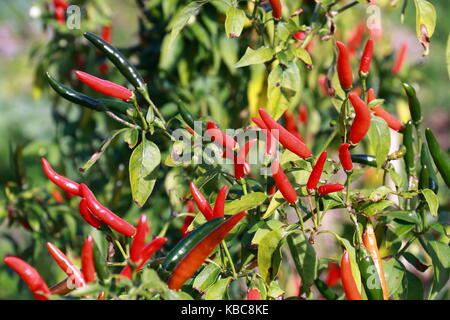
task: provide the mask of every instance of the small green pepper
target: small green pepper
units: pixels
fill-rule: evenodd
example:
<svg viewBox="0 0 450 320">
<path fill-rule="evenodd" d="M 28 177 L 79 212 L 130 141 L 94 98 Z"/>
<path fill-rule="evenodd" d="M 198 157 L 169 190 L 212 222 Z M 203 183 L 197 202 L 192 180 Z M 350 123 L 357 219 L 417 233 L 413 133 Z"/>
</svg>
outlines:
<svg viewBox="0 0 450 320">
<path fill-rule="evenodd" d="M 408 98 L 409 107 L 411 115 L 411 117 L 413 121 L 415 126 L 418 126 L 422 121 L 421 106 L 419 101 L 417 98 L 416 92 L 414 88 L 410 85 L 406 83 L 403 83 L 403 86 Z"/>
<path fill-rule="evenodd" d="M 322 295 L 324 297 L 328 300 L 337 300 L 339 296 L 320 279 L 318 278 L 314 280 L 314 282 L 317 288 Z"/>
<path fill-rule="evenodd" d="M 438 182 L 437 177 L 434 171 L 433 167 L 426 143 L 423 143 L 421 149 L 421 159 L 420 157 L 422 168 L 427 167 L 429 177 L 428 188 L 432 190 L 433 192 L 437 194 L 438 192 Z"/>
<path fill-rule="evenodd" d="M 97 245 L 94 240 L 93 248 L 94 258 L 94 264 L 96 272 L 100 281 L 102 281 L 102 282 L 108 278 L 109 278 L 110 274 L 105 261 L 102 259 L 100 251 Z"/>
<path fill-rule="evenodd" d="M 442 150 L 433 133 L 428 127 L 425 131 L 426 138 L 431 155 L 436 166 L 444 181 L 450 189 L 450 160 L 448 154 Z"/>
<path fill-rule="evenodd" d="M 404 157 L 406 170 L 408 176 L 409 176 L 413 175 L 415 170 L 414 153 L 413 123 L 410 119 L 406 124 L 403 137 L 403 144 L 404 144 L 406 148 L 406 152 Z"/>
<path fill-rule="evenodd" d="M 357 163 L 369 166 L 376 167 L 377 167 L 377 164 L 376 157 L 372 155 L 362 154 L 351 154 L 351 158 L 353 163 Z"/>
<path fill-rule="evenodd" d="M 377 269 L 371 256 L 367 249 L 361 245 L 357 251 L 357 261 L 361 276 L 362 283 L 365 290 L 367 296 L 369 300 L 384 300 L 383 296 L 383 292 L 379 275 Z"/>
</svg>

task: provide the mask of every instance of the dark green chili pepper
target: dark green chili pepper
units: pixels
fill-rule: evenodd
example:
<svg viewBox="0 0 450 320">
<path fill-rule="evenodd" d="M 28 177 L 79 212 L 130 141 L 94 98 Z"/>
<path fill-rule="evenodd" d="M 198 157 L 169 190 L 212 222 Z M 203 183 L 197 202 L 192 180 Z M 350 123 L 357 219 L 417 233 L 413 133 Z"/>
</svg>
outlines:
<svg viewBox="0 0 450 320">
<path fill-rule="evenodd" d="M 377 167 L 377 164 L 376 157 L 372 155 L 362 154 L 351 154 L 351 158 L 353 163 L 357 163 L 369 166 L 376 167 Z"/>
<path fill-rule="evenodd" d="M 94 263 L 96 272 L 98 277 L 100 281 L 103 281 L 110 277 L 110 273 L 107 266 L 105 261 L 102 259 L 100 251 L 97 245 L 94 240 L 93 250 L 94 256 Z"/>
<path fill-rule="evenodd" d="M 117 100 L 101 98 L 98 101 L 112 111 L 115 111 L 126 115 L 128 110 L 130 109 L 135 110 L 133 105 L 132 104 Z"/>
<path fill-rule="evenodd" d="M 162 266 L 166 271 L 172 271 L 181 259 L 183 259 L 185 255 L 191 251 L 195 246 L 199 242 L 205 237 L 217 226 L 225 220 L 225 218 L 215 218 L 210 220 L 191 232 L 185 237 L 177 243 L 177 244 L 168 254 Z"/>
<path fill-rule="evenodd" d="M 327 286 L 325 282 L 318 278 L 314 280 L 314 281 L 317 288 L 323 297 L 327 299 L 328 300 L 336 300 L 338 299 L 338 295 L 330 288 Z"/>
<path fill-rule="evenodd" d="M 423 143 L 421 149 L 421 162 L 422 168 L 427 167 L 429 177 L 428 188 L 432 190 L 433 192 L 437 194 L 438 192 L 438 182 L 437 177 L 434 171 L 433 167 L 426 143 Z"/>
<path fill-rule="evenodd" d="M 371 256 L 369 252 L 365 247 L 361 245 L 357 250 L 357 261 L 361 276 L 362 283 L 364 287 L 367 296 L 369 300 L 384 300 L 383 296 L 383 292 L 379 275 L 377 269 Z"/>
<path fill-rule="evenodd" d="M 429 149 L 431 155 L 436 166 L 444 181 L 450 189 L 450 160 L 448 154 L 442 150 L 433 133 L 428 127 L 425 131 L 425 134 Z"/>
<path fill-rule="evenodd" d="M 406 83 L 403 83 L 403 86 L 408 98 L 409 108 L 410 109 L 411 117 L 413 121 L 415 126 L 418 126 L 422 121 L 421 106 L 419 101 L 417 98 L 415 89 L 410 85 Z"/>
<path fill-rule="evenodd" d="M 182 101 L 178 101 L 177 105 L 179 113 L 182 118 L 186 123 L 188 126 L 195 130 L 195 122 L 200 121 L 190 112 L 189 112 L 185 105 Z M 202 129 L 201 127 L 202 132 L 196 132 L 201 135 L 202 135 L 203 131 L 205 131 L 206 127 L 204 123 L 202 121 Z"/>
<path fill-rule="evenodd" d="M 137 70 L 125 57 L 119 50 L 95 34 L 90 32 L 87 32 L 82 35 L 87 39 L 106 55 L 111 62 L 116 66 L 123 75 L 139 92 L 145 96 L 147 90 L 146 85 L 143 79 L 140 75 Z"/>
<path fill-rule="evenodd" d="M 52 88 L 62 97 L 69 101 L 88 108 L 98 111 L 107 111 L 106 107 L 99 101 L 81 93 L 74 90 L 64 85 L 58 81 L 54 78 L 47 72 L 46 75 L 47 80 Z"/>
<path fill-rule="evenodd" d="M 410 119 L 406 124 L 403 136 L 403 144 L 404 144 L 406 148 L 406 152 L 404 157 L 406 170 L 407 171 L 407 175 L 410 176 L 414 174 L 415 167 L 414 158 L 413 127 L 413 123 Z"/>
</svg>

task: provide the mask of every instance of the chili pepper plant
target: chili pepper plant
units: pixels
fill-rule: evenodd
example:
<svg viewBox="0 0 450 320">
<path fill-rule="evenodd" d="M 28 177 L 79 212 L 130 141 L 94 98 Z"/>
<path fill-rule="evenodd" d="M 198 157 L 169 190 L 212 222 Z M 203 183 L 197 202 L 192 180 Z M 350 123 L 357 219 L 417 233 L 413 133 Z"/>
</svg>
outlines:
<svg viewBox="0 0 450 320">
<path fill-rule="evenodd" d="M 366 23 L 368 9 L 386 10 L 387 5 L 368 1 L 258 1 L 151 1 L 135 1 L 137 29 L 119 30 L 133 40 L 118 44 L 113 16 L 116 4 L 99 1 L 39 1 L 44 31 L 52 31 L 45 46 L 37 45 L 32 56 L 35 63 L 35 86 L 51 98 L 55 134 L 50 142 L 32 141 L 25 145 L 12 145 L 11 167 L 17 178 L 4 186 L 7 231 L 0 235 L 5 254 L 0 274 L 20 284 L 15 298 L 60 299 L 324 299 L 340 300 L 447 299 L 449 295 L 450 253 L 448 231 L 450 159 L 430 129 L 424 127 L 421 82 L 426 81 L 407 58 L 408 44 L 396 50 L 386 29 L 383 34 L 380 24 Z M 394 1 L 398 20 L 406 10 L 417 10 L 417 41 L 428 55 L 437 15 L 430 0 Z M 68 29 L 69 5 L 81 7 L 81 30 Z"/>
</svg>

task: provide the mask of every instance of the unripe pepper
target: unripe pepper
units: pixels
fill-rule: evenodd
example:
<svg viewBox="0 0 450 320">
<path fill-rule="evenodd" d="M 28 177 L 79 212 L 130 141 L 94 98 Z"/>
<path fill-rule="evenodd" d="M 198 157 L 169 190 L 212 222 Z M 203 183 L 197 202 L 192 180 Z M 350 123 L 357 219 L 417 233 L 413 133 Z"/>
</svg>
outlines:
<svg viewBox="0 0 450 320">
<path fill-rule="evenodd" d="M 361 276 L 362 283 L 365 290 L 367 296 L 369 300 L 383 300 L 383 292 L 381 284 L 380 276 L 377 270 L 375 263 L 370 254 L 363 244 L 357 250 L 357 261 Z"/>
<path fill-rule="evenodd" d="M 80 196 L 81 194 L 80 189 L 80 185 L 77 183 L 67 178 L 56 173 L 53 169 L 49 163 L 45 158 L 41 158 L 42 167 L 44 172 L 49 179 L 51 181 L 56 185 L 66 191 L 74 195 Z"/>
<path fill-rule="evenodd" d="M 327 151 L 324 151 L 320 156 L 317 161 L 313 168 L 306 185 L 308 190 L 308 191 L 315 190 L 320 179 L 327 156 Z"/>
<path fill-rule="evenodd" d="M 376 157 L 372 155 L 364 154 L 351 154 L 351 159 L 354 163 L 358 163 L 364 165 L 370 166 L 373 167 L 377 167 L 377 164 Z"/>
<path fill-rule="evenodd" d="M 49 252 L 53 258 L 64 272 L 73 279 L 74 283 L 77 288 L 85 286 L 86 282 L 83 275 L 80 271 L 68 258 L 63 252 L 51 243 L 47 241 L 47 248 Z"/>
<path fill-rule="evenodd" d="M 370 70 L 370 65 L 372 60 L 373 54 L 373 40 L 369 39 L 366 44 L 363 54 L 361 58 L 360 66 L 359 70 L 360 74 L 363 78 L 368 76 L 367 75 L 369 74 Z"/>
<path fill-rule="evenodd" d="M 411 120 L 406 123 L 406 125 L 403 134 L 403 144 L 406 148 L 406 152 L 404 158 L 405 164 L 405 168 L 408 176 L 411 176 L 415 174 L 415 162 L 414 139 L 413 134 L 414 134 L 412 121 Z"/>
<path fill-rule="evenodd" d="M 425 131 L 425 134 L 429 149 L 434 162 L 446 185 L 450 188 L 450 159 L 447 153 L 441 148 L 432 131 L 428 127 Z"/>
<path fill-rule="evenodd" d="M 190 184 L 190 188 L 191 194 L 195 203 L 197 207 L 207 220 L 211 220 L 213 217 L 213 210 L 210 205 L 209 203 L 200 191 L 195 185 L 192 181 Z"/>
<path fill-rule="evenodd" d="M 350 144 L 346 143 L 342 143 L 340 147 L 339 148 L 339 158 L 342 166 L 345 171 L 349 172 L 353 170 L 353 163 L 351 158 L 351 154 L 349 150 L 348 149 L 350 146 Z"/>
<path fill-rule="evenodd" d="M 132 91 L 124 87 L 109 81 L 101 79 L 81 71 L 77 70 L 75 73 L 78 78 L 84 83 L 94 90 L 109 96 L 113 97 L 127 101 L 132 99 L 134 95 Z"/>
<path fill-rule="evenodd" d="M 338 75 L 341 87 L 344 91 L 348 91 L 352 88 L 353 82 L 353 77 L 351 65 L 350 60 L 350 54 L 348 49 L 343 42 L 337 41 L 336 44 L 339 52 L 337 62 L 337 67 Z"/>
<path fill-rule="evenodd" d="M 356 116 L 355 117 L 349 133 L 349 141 L 353 144 L 357 144 L 367 133 L 370 127 L 371 115 L 370 111 L 368 107 L 363 100 L 356 95 L 355 93 L 351 92 L 348 97 L 353 107 L 354 107 Z"/>
<path fill-rule="evenodd" d="M 403 83 L 403 86 L 408 98 L 408 102 L 412 121 L 416 127 L 422 122 L 421 104 L 420 103 L 417 97 L 415 89 L 410 85 L 406 83 Z"/>
<path fill-rule="evenodd" d="M 383 268 L 382 260 L 379 252 L 375 234 L 372 225 L 368 224 L 365 231 L 363 235 L 363 242 L 365 246 L 368 250 L 372 258 L 379 276 L 380 276 L 382 291 L 384 300 L 388 300 L 389 296 L 387 288 L 387 285 L 384 273 Z"/>
<path fill-rule="evenodd" d="M 436 195 L 438 192 L 438 186 L 437 177 L 434 170 L 429 153 L 428 152 L 428 147 L 426 143 L 424 143 L 426 142 L 422 143 L 421 152 L 421 157 L 420 159 L 422 167 L 427 169 L 429 178 L 428 184 L 427 188 L 431 189 Z"/>
<path fill-rule="evenodd" d="M 281 167 L 278 160 L 274 160 L 272 164 L 272 171 L 273 177 L 276 183 L 277 187 L 280 191 L 285 199 L 291 204 L 297 202 L 298 198 L 297 194 L 295 190 L 292 186 L 284 172 Z"/>
<path fill-rule="evenodd" d="M 392 70 L 392 73 L 395 75 L 399 74 L 404 64 L 406 56 L 408 49 L 408 43 L 404 42 L 401 46 L 397 56 L 394 63 Z"/>
<path fill-rule="evenodd" d="M 6 264 L 19 274 L 19 276 L 23 279 L 34 295 L 37 300 L 47 300 L 49 299 L 43 295 L 49 295 L 51 294 L 50 290 L 45 282 L 37 271 L 30 265 L 21 259 L 16 257 L 8 256 L 3 259 L 4 263 Z"/>
<path fill-rule="evenodd" d="M 330 300 L 336 300 L 338 299 L 338 295 L 324 282 L 320 279 L 318 278 L 314 280 L 314 282 L 318 290 L 325 299 Z"/>
<path fill-rule="evenodd" d="M 345 187 L 341 184 L 327 184 L 319 186 L 317 190 L 319 195 L 324 195 L 335 192 L 342 191 L 344 188 Z"/>
<path fill-rule="evenodd" d="M 348 300 L 362 300 L 361 294 L 358 289 L 354 278 L 352 272 L 350 257 L 348 251 L 344 251 L 341 261 L 340 269 L 343 288 L 346 296 Z"/>
<path fill-rule="evenodd" d="M 269 0 L 270 4 L 272 8 L 273 13 L 273 17 L 276 19 L 281 19 L 282 15 L 282 5 L 280 0 Z"/>
<path fill-rule="evenodd" d="M 93 249 L 93 239 L 91 235 L 89 235 L 85 240 L 85 241 L 82 247 L 82 268 L 81 270 L 86 283 L 94 282 L 96 277 L 95 273 L 95 269 Z"/>
<path fill-rule="evenodd" d="M 278 139 L 283 146 L 292 152 L 305 159 L 311 157 L 312 153 L 304 143 L 299 139 L 293 135 L 287 130 L 283 127 L 270 116 L 267 111 L 263 109 L 259 109 L 259 113 L 262 119 L 274 137 Z"/>
<path fill-rule="evenodd" d="M 401 130 L 403 126 L 401 122 L 389 113 L 382 108 L 380 105 L 371 108 L 371 109 L 374 113 L 377 116 L 385 120 L 385 121 L 390 128 L 397 131 Z M 371 87 L 368 91 L 367 96 L 368 103 L 376 99 L 374 92 L 374 91 Z"/>
</svg>

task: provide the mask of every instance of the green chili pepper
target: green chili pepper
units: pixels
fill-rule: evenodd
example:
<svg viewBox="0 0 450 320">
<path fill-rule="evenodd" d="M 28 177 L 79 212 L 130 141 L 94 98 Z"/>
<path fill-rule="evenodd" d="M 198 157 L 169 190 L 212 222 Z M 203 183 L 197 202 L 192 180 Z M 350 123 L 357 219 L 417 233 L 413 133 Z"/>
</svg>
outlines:
<svg viewBox="0 0 450 320">
<path fill-rule="evenodd" d="M 430 153 L 437 168 L 447 186 L 450 187 L 450 160 L 448 154 L 442 150 L 433 133 L 428 127 L 425 131 L 425 134 L 429 149 Z"/>
<path fill-rule="evenodd" d="M 415 126 L 418 126 L 422 121 L 421 106 L 419 101 L 417 98 L 415 89 L 410 85 L 406 83 L 403 83 L 403 86 L 408 98 L 409 108 L 410 109 L 411 117 L 413 121 Z"/>
<path fill-rule="evenodd" d="M 177 244 L 168 254 L 162 266 L 166 271 L 172 271 L 181 259 L 183 259 L 186 254 L 192 250 L 194 246 L 198 243 L 205 237 L 217 226 L 225 220 L 224 218 L 215 218 L 210 220 L 191 232 L 185 237 L 177 243 Z"/>
<path fill-rule="evenodd" d="M 127 114 L 127 110 L 132 109 L 130 110 L 135 110 L 133 105 L 132 104 L 117 100 L 100 98 L 98 101 L 112 111 L 115 111 L 125 115 Z"/>
<path fill-rule="evenodd" d="M 47 72 L 46 77 L 50 85 L 58 94 L 64 98 L 69 101 L 88 108 L 98 111 L 106 111 L 106 107 L 99 101 L 83 94 L 72 89 L 64 85 L 58 81 L 54 78 Z"/>
<path fill-rule="evenodd" d="M 177 103 L 179 113 L 182 118 L 186 123 L 188 126 L 195 130 L 195 122 L 200 120 L 198 120 L 191 112 L 189 112 L 185 105 L 182 101 L 178 101 L 178 105 Z M 202 132 L 196 132 L 200 135 L 202 135 L 206 128 L 205 124 L 202 121 L 202 129 L 201 127 Z"/>
<path fill-rule="evenodd" d="M 361 279 L 367 296 L 369 300 L 384 300 L 383 296 L 383 292 L 379 275 L 377 269 L 371 256 L 368 250 L 364 246 L 360 246 L 357 251 L 357 261 L 358 265 L 361 275 Z"/>
<path fill-rule="evenodd" d="M 109 278 L 110 274 L 105 261 L 102 259 L 100 251 L 97 245 L 94 240 L 93 250 L 94 258 L 94 264 L 96 272 L 100 281 L 102 281 L 102 282 L 108 278 Z"/>
<path fill-rule="evenodd" d="M 404 144 L 406 148 L 406 152 L 404 157 L 406 170 L 408 176 L 410 176 L 414 174 L 415 167 L 414 158 L 414 151 L 413 130 L 413 123 L 410 119 L 406 124 L 403 136 L 403 144 Z"/>
<path fill-rule="evenodd" d="M 376 157 L 372 155 L 362 154 L 351 154 L 351 158 L 353 163 L 357 163 L 369 166 L 376 167 L 377 167 L 377 164 Z"/>
<path fill-rule="evenodd" d="M 317 288 L 322 295 L 324 297 L 328 300 L 337 300 L 339 296 L 320 279 L 318 278 L 314 280 L 314 281 Z"/>
<path fill-rule="evenodd" d="M 137 70 L 125 57 L 119 50 L 104 40 L 100 37 L 91 32 L 87 32 L 82 35 L 87 39 L 106 55 L 111 62 L 116 66 L 126 79 L 128 79 L 133 86 L 142 94 L 145 96 L 147 92 L 146 84 L 143 79 L 140 75 Z"/>
<path fill-rule="evenodd" d="M 438 192 L 438 182 L 437 177 L 434 171 L 433 167 L 426 143 L 423 143 L 421 149 L 421 162 L 422 168 L 427 167 L 429 177 L 428 188 L 432 190 L 437 194 Z"/>
</svg>

